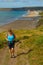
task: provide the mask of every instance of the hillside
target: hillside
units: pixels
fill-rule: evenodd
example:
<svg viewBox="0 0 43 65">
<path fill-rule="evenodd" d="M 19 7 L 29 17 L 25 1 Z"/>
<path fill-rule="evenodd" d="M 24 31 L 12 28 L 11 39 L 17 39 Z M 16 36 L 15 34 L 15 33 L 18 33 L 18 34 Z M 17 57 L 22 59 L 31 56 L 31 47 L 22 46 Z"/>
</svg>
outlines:
<svg viewBox="0 0 43 65">
<path fill-rule="evenodd" d="M 18 11 L 17 10 L 21 11 L 19 10 L 43 10 L 43 7 L 37 7 L 39 6 L 35 7 L 27 7 L 15 8 L 0 8 L 0 11 L 5 11 L 14 10 Z"/>
<path fill-rule="evenodd" d="M 19 24 L 16 25 L 17 22 L 16 23 L 14 22 L 8 25 L 4 26 L 4 27 L 0 28 L 2 30 L 3 29 L 3 32 L 2 33 L 0 33 L 0 63 L 1 65 L 43 65 L 43 18 L 42 18 L 38 21 L 38 26 L 33 29 L 32 26 L 34 27 L 32 23 L 31 26 L 32 29 L 16 29 L 16 28 L 14 28 L 14 25 L 18 28 L 17 25 L 19 26 L 21 26 L 22 23 L 22 28 L 24 26 L 24 28 L 25 28 L 25 26 L 23 22 L 26 22 L 25 24 L 27 25 L 28 28 L 28 23 L 27 23 L 28 21 L 27 22 L 26 21 L 24 21 L 21 23 L 21 21 L 18 21 Z M 15 39 L 15 55 L 16 55 L 15 58 L 10 58 L 10 55 L 8 50 L 8 47 L 7 47 L 7 42 L 5 38 L 6 38 L 7 31 L 4 31 L 4 30 L 9 29 L 9 26 L 11 26 L 12 27 L 13 26 L 13 32 L 14 32 L 14 34 L 16 35 L 16 39 Z M 29 23 L 31 23 L 30 21 Z M 15 23 L 15 24 L 14 24 Z M 26 23 L 27 23 L 27 24 Z M 12 26 L 11 26 L 12 25 Z M 7 26 L 8 26 L 8 27 Z"/>
<path fill-rule="evenodd" d="M 8 11 L 12 10 L 12 8 L 0 8 L 0 11 Z"/>
<path fill-rule="evenodd" d="M 5 37 L 7 32 L 0 33 L 0 48 L 2 48 L 4 49 L 0 49 L 0 60 L 1 58 L 0 64 L 3 65 L 15 65 L 13 64 L 18 65 L 43 65 L 43 26 L 41 29 L 39 26 L 39 28 L 32 30 L 13 30 L 14 34 L 15 32 L 16 38 L 15 51 L 15 53 L 16 57 L 14 58 L 10 58 L 10 53 L 9 55 L 8 49 L 6 45 L 7 41 L 6 43 Z M 4 54 L 3 52 L 4 50 Z M 3 47 L 4 45 L 4 48 Z M 19 60 L 18 61 L 18 59 L 19 59 Z"/>
</svg>

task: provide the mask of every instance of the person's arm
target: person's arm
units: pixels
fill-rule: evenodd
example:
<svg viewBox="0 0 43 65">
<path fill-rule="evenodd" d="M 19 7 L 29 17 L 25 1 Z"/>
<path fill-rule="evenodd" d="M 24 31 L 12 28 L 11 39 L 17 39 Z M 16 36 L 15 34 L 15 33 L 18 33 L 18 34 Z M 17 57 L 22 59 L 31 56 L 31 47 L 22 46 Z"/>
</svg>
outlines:
<svg viewBox="0 0 43 65">
<path fill-rule="evenodd" d="M 16 40 L 16 35 L 14 33 L 14 37 Z"/>
<path fill-rule="evenodd" d="M 15 40 L 16 36 L 13 32 L 13 34 Z"/>
<path fill-rule="evenodd" d="M 6 36 L 6 40 L 8 41 L 8 37 L 7 39 L 8 33 Z"/>
<path fill-rule="evenodd" d="M 15 33 L 14 35 L 13 33 L 14 37 L 13 41 L 15 41 L 16 38 Z"/>
<path fill-rule="evenodd" d="M 8 41 L 7 37 L 6 40 Z"/>
</svg>

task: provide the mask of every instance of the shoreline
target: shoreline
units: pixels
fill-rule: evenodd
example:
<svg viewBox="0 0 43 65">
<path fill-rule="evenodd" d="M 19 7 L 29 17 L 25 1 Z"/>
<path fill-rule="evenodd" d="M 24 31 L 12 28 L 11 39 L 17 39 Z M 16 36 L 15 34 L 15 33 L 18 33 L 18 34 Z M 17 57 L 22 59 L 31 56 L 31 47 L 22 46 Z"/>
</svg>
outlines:
<svg viewBox="0 0 43 65">
<path fill-rule="evenodd" d="M 38 22 L 34 21 L 22 20 L 17 20 L 15 21 L 14 21 L 10 23 L 6 24 L 2 26 L 0 26 L 0 32 L 6 31 L 11 28 L 12 29 L 16 30 L 23 29 L 24 30 L 25 29 L 29 29 L 27 30 L 36 28 L 37 24 L 37 23 Z"/>
<path fill-rule="evenodd" d="M 34 18 L 36 17 L 39 17 L 39 13 L 35 11 L 30 11 L 30 14 L 27 12 L 28 14 L 22 17 L 24 19 L 19 19 L 14 21 L 12 21 L 8 23 L 1 26 L 0 26 L 0 32 L 6 31 L 11 28 L 11 29 L 17 29 L 18 30 L 18 29 L 33 29 L 36 28 L 37 25 L 38 23 L 39 18 L 35 20 Z M 32 18 L 32 20 L 28 20 L 29 18 Z M 27 20 L 26 18 L 28 18 Z M 36 15 L 38 15 L 36 16 Z M 25 18 L 25 19 L 24 18 Z M 25 19 L 26 19 L 26 20 Z M 34 19 L 34 20 L 33 19 Z"/>
</svg>

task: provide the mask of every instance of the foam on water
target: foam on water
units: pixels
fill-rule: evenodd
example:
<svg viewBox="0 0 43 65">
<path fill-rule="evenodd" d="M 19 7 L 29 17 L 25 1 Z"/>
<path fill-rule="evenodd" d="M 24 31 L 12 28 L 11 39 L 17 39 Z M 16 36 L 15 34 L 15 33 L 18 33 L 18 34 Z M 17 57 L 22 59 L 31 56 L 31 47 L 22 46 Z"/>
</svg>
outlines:
<svg viewBox="0 0 43 65">
<path fill-rule="evenodd" d="M 26 11 L 0 11 L 0 26 L 14 21 L 17 20 L 25 14 L 28 12 Z"/>
</svg>

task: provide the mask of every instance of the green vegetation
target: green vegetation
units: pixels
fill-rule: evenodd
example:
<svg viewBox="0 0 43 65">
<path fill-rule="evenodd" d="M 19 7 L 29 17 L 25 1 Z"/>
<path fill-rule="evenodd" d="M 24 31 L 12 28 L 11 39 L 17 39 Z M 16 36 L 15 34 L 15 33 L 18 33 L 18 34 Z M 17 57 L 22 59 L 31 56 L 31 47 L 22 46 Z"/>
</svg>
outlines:
<svg viewBox="0 0 43 65">
<path fill-rule="evenodd" d="M 6 46 L 6 42 L 7 42 L 5 38 L 5 34 L 4 33 L 0 33 L 0 48 L 2 48 Z"/>
<path fill-rule="evenodd" d="M 41 18 L 38 22 L 38 23 L 37 27 L 41 26 L 43 29 L 42 25 L 43 27 L 43 18 Z"/>
<path fill-rule="evenodd" d="M 41 28 L 42 30 L 43 26 L 43 12 L 40 12 L 39 14 L 41 17 L 39 21 L 38 20 L 38 24 L 37 27 Z M 41 27 L 39 27 L 39 26 L 40 26 Z"/>
<path fill-rule="evenodd" d="M 26 57 L 24 56 L 28 57 L 28 61 L 30 64 L 31 65 L 43 65 L 43 19 L 40 19 L 39 24 L 40 22 L 40 27 L 39 25 L 36 29 L 30 30 L 13 30 L 14 34 L 15 32 L 16 37 L 15 41 L 20 43 L 18 43 L 20 49 L 17 51 L 17 55 L 18 54 L 21 52 L 25 53 L 24 54 L 23 57 Z M 5 47 L 7 43 L 6 39 L 5 41 L 6 33 L 7 32 L 2 32 L 4 33 L 0 33 L 0 48 Z M 22 63 L 25 63 L 24 65 L 26 65 L 25 59 L 24 61 L 23 58 L 21 61 L 20 59 L 21 57 L 19 55 L 17 59 L 19 59 L 17 62 L 18 65 L 22 65 Z M 24 51 L 23 52 L 23 50 L 24 50 Z M 30 51 L 29 52 L 29 50 L 30 50 Z M 25 54 L 26 54 L 26 55 L 25 56 Z"/>
<path fill-rule="evenodd" d="M 27 56 L 28 56 L 28 60 L 30 62 L 30 65 L 43 65 L 43 31 L 41 29 L 43 29 L 43 28 L 42 28 L 43 26 L 41 28 L 39 27 L 36 30 L 14 30 L 14 32 L 16 36 L 16 42 L 19 42 L 18 46 L 19 45 L 19 47 L 21 50 L 16 53 L 18 54 L 23 51 L 24 48 L 25 53 L 27 53 Z M 0 34 L 0 48 L 4 46 L 4 44 L 6 44 L 6 40 L 5 40 L 5 34 L 3 33 Z M 19 62 L 20 60 L 18 60 L 18 65 L 19 65 Z M 31 50 L 29 53 L 28 50 Z M 20 57 L 17 58 L 20 59 Z M 24 56 L 25 57 L 25 55 Z M 24 61 L 24 62 L 26 62 Z M 27 52 L 28 52 L 28 53 Z M 21 64 L 21 63 L 20 64 Z"/>
<path fill-rule="evenodd" d="M 43 12 L 40 12 L 39 15 L 43 16 Z"/>
</svg>

